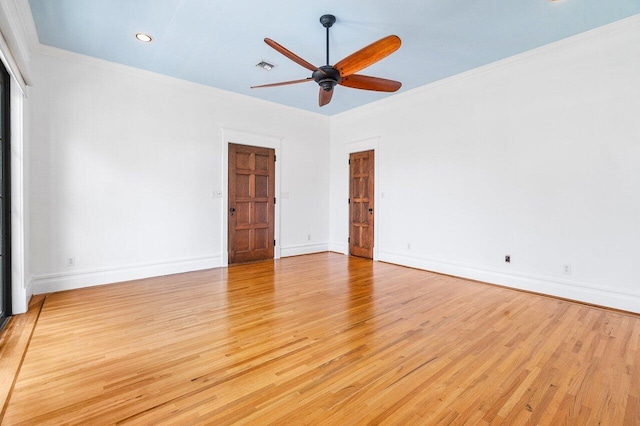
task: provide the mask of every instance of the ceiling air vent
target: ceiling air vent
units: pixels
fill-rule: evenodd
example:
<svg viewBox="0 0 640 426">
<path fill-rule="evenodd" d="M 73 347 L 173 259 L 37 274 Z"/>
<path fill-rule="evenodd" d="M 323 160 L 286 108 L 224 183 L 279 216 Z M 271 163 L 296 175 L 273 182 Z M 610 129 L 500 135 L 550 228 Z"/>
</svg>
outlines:
<svg viewBox="0 0 640 426">
<path fill-rule="evenodd" d="M 256 64 L 256 67 L 258 67 L 268 71 L 269 71 L 276 66 L 263 60 L 260 61 L 260 62 Z"/>
</svg>

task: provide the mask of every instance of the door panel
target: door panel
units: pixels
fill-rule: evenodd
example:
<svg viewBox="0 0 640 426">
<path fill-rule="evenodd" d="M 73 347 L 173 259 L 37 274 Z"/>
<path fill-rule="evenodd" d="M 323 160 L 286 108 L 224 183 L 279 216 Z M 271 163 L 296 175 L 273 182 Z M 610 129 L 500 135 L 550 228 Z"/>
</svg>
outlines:
<svg viewBox="0 0 640 426">
<path fill-rule="evenodd" d="M 250 261 L 272 259 L 274 254 L 274 219 L 275 165 L 275 151 L 272 149 L 229 144 L 229 237 L 228 241 L 229 263 L 234 263 Z"/>
<path fill-rule="evenodd" d="M 364 152 L 354 153 L 350 155 L 350 206 L 349 247 L 349 251 L 351 255 L 373 259 L 374 232 L 374 150 Z"/>
</svg>

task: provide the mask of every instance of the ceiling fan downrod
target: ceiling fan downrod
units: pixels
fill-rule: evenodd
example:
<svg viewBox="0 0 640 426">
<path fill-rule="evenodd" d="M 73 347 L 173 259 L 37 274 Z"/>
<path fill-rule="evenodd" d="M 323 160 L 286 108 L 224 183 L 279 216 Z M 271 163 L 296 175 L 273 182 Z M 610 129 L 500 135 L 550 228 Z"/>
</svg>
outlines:
<svg viewBox="0 0 640 426">
<path fill-rule="evenodd" d="M 330 14 L 326 14 L 320 17 L 320 22 L 326 29 L 326 65 L 330 65 L 329 58 L 329 30 L 332 25 L 336 22 L 336 17 Z"/>
<path fill-rule="evenodd" d="M 329 29 L 336 21 L 336 17 L 330 14 L 326 14 L 320 17 L 320 22 L 326 29 L 326 65 L 320 67 L 313 74 L 313 78 L 320 86 L 324 91 L 329 92 L 342 80 L 339 73 L 336 69 L 329 65 Z"/>
</svg>

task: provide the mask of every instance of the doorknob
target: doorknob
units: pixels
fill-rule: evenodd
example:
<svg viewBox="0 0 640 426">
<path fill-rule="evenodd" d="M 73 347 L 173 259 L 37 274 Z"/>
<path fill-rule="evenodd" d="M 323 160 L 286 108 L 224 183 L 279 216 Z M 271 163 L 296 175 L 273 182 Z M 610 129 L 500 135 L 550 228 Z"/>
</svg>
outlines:
<svg viewBox="0 0 640 426">
<path fill-rule="evenodd" d="M 236 209 L 232 207 L 232 208 L 229 209 L 229 210 L 232 216 L 234 214 L 235 210 Z"/>
<path fill-rule="evenodd" d="M 374 211 L 372 210 L 374 209 L 370 208 L 367 210 L 371 213 Z"/>
</svg>

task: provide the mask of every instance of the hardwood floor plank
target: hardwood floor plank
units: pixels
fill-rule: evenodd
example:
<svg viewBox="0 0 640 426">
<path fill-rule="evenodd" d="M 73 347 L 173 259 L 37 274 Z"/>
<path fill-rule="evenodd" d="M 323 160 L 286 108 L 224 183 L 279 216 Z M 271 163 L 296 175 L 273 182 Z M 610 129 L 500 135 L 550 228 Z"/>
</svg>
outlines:
<svg viewBox="0 0 640 426">
<path fill-rule="evenodd" d="M 0 336 L 0 422 L 7 407 L 8 400 L 28 346 L 45 298 L 44 296 L 35 296 L 30 302 L 28 312 L 22 315 L 12 317 Z"/>
<path fill-rule="evenodd" d="M 6 409 L 2 424 L 479 424 L 589 424 L 640 425 L 640 316 L 382 263 L 330 253 L 324 253 L 50 294 L 43 305 Z M 4 382 L 14 378 L 2 371 Z"/>
</svg>

